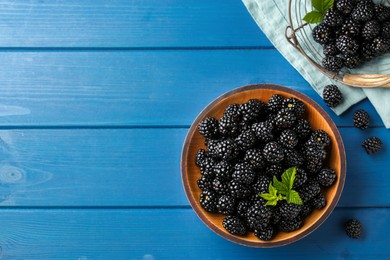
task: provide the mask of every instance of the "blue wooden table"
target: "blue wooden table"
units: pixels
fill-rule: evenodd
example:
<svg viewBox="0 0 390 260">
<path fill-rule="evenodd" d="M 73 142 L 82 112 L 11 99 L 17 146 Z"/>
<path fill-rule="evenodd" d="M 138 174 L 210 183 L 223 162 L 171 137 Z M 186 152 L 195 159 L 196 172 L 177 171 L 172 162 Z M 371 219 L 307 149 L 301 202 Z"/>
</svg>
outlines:
<svg viewBox="0 0 390 260">
<path fill-rule="evenodd" d="M 31 1 L 14 0 L 0 2 L 0 197 L 0 256 L 4 259 L 259 259 L 287 257 L 291 258 L 358 259 L 390 259 L 390 164 L 389 157 L 390 137 L 372 106 L 365 100 L 338 118 L 305 81 L 274 48 L 258 28 L 239 0 L 171 0 L 157 1 L 105 0 Z M 213 233 L 196 216 L 185 196 L 180 177 L 180 154 L 187 130 L 199 111 L 220 94 L 240 86 L 253 83 L 274 83 L 293 88 L 306 94 L 322 105 L 338 125 L 345 144 L 348 162 L 347 179 L 342 197 L 337 208 L 326 222 L 311 235 L 292 245 L 274 249 L 253 249 L 234 244 Z M 342 222 L 351 217 L 359 218 L 364 226 L 363 239 L 351 240 L 343 233 Z M 372 135 L 382 138 L 386 148 L 378 154 L 369 157 L 360 146 L 361 140 Z M 372 117 L 371 127 L 363 132 L 352 126 L 352 114 L 358 108 L 366 109 Z"/>
</svg>

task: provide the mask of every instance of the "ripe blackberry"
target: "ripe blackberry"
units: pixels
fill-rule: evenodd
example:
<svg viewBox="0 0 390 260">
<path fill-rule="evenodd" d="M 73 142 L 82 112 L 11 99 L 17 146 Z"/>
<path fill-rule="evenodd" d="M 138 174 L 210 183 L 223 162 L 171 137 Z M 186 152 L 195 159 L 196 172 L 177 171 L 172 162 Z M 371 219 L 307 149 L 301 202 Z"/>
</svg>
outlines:
<svg viewBox="0 0 390 260">
<path fill-rule="evenodd" d="M 313 208 L 311 204 L 309 203 L 304 203 L 302 206 L 302 208 L 300 214 L 300 218 L 304 218 L 310 215 L 313 210 Z"/>
<path fill-rule="evenodd" d="M 320 185 L 326 187 L 330 187 L 335 181 L 337 177 L 335 171 L 329 168 L 324 168 L 319 171 L 317 175 L 317 180 Z"/>
<path fill-rule="evenodd" d="M 279 128 L 289 128 L 293 126 L 296 120 L 296 117 L 294 113 L 289 109 L 281 109 L 277 114 L 275 118 L 275 126 Z"/>
<path fill-rule="evenodd" d="M 315 142 L 307 142 L 302 148 L 302 153 L 304 157 L 307 161 L 322 161 L 325 159 L 327 155 L 322 144 Z"/>
<path fill-rule="evenodd" d="M 303 156 L 299 153 L 299 151 L 292 149 L 284 149 L 284 164 L 288 167 L 300 166 L 304 164 L 304 160 Z"/>
<path fill-rule="evenodd" d="M 195 159 L 195 164 L 200 167 L 201 166 L 203 165 L 206 157 L 208 157 L 208 153 L 203 149 L 199 149 L 196 154 Z"/>
<path fill-rule="evenodd" d="M 282 104 L 282 108 L 283 108 L 290 111 L 295 114 L 295 115 L 297 118 L 303 116 L 305 112 L 305 107 L 303 102 L 295 98 L 287 98 L 283 100 Z"/>
<path fill-rule="evenodd" d="M 283 167 L 279 164 L 272 164 L 266 167 L 266 174 L 271 177 L 276 176 L 278 178 L 280 178 L 283 173 Z"/>
<path fill-rule="evenodd" d="M 284 154 L 282 146 L 276 142 L 269 142 L 264 146 L 263 153 L 264 158 L 270 163 L 278 163 L 284 160 Z"/>
<path fill-rule="evenodd" d="M 335 27 L 340 26 L 343 22 L 343 17 L 340 13 L 336 8 L 332 8 L 328 10 L 327 10 L 325 14 L 323 19 L 323 23 L 326 24 L 331 27 Z"/>
<path fill-rule="evenodd" d="M 321 209 L 325 207 L 327 202 L 326 203 L 326 199 L 322 192 L 321 192 L 313 198 L 310 202 L 315 209 Z"/>
<path fill-rule="evenodd" d="M 336 9 L 340 12 L 346 15 L 350 14 L 352 11 L 355 4 L 356 3 L 352 0 L 338 0 L 335 4 Z"/>
<path fill-rule="evenodd" d="M 359 220 L 355 219 L 349 219 L 344 225 L 346 233 L 350 238 L 357 239 L 361 236 L 362 230 L 362 226 Z"/>
<path fill-rule="evenodd" d="M 224 218 L 223 223 L 223 227 L 230 233 L 234 235 L 244 236 L 247 232 L 246 226 L 245 225 L 243 221 L 239 218 L 235 216 L 231 215 L 228 215 Z"/>
<path fill-rule="evenodd" d="M 272 132 L 273 128 L 272 124 L 268 121 L 263 121 L 265 122 L 261 122 L 253 124 L 251 129 L 255 134 L 259 141 L 264 142 L 268 142 L 272 140 L 273 139 L 273 135 Z"/>
<path fill-rule="evenodd" d="M 247 121 L 252 121 L 256 119 L 263 114 L 266 110 L 266 104 L 263 102 L 257 99 L 250 99 L 249 101 L 245 103 L 240 106 L 240 113 L 242 116 L 242 120 Z"/>
<path fill-rule="evenodd" d="M 346 54 L 354 54 L 358 51 L 359 47 L 359 45 L 357 41 L 350 37 L 345 35 L 342 35 L 336 39 L 336 46 L 340 51 L 341 53 Z"/>
<path fill-rule="evenodd" d="M 286 203 L 288 202 L 284 200 L 279 202 L 278 203 L 278 209 L 282 218 L 287 219 L 292 219 L 297 218 L 302 208 L 302 206 L 297 204 L 291 203 Z"/>
<path fill-rule="evenodd" d="M 293 130 L 287 129 L 285 130 L 283 130 L 280 135 L 278 141 L 280 144 L 286 148 L 290 148 L 291 149 L 295 147 L 298 143 L 298 138 L 296 134 Z"/>
<path fill-rule="evenodd" d="M 309 180 L 307 183 L 298 189 L 298 192 L 304 204 L 305 203 L 309 201 L 321 192 L 320 186 L 319 186 L 318 182 L 317 182 L 313 180 Z"/>
<path fill-rule="evenodd" d="M 251 202 L 247 200 L 243 200 L 239 201 L 236 208 L 237 214 L 240 218 L 245 219 L 246 219 L 246 215 L 248 210 L 251 205 Z"/>
<path fill-rule="evenodd" d="M 375 12 L 375 18 L 376 18 L 380 21 L 390 20 L 390 7 L 386 6 L 382 4 L 378 4 L 377 6 L 376 4 L 374 8 Z"/>
<path fill-rule="evenodd" d="M 355 37 L 360 36 L 361 26 L 360 22 L 356 21 L 355 21 L 352 19 L 347 19 L 343 24 L 341 28 L 340 36 L 343 35 L 345 35 L 351 37 Z"/>
<path fill-rule="evenodd" d="M 383 37 L 377 37 L 372 41 L 371 46 L 372 51 L 373 49 L 374 54 L 378 56 L 383 54 L 389 50 L 390 46 L 390 40 Z"/>
<path fill-rule="evenodd" d="M 268 226 L 260 229 L 255 229 L 254 232 L 255 236 L 261 240 L 266 241 L 271 240 L 273 238 L 274 234 L 274 228 L 272 226 Z"/>
<path fill-rule="evenodd" d="M 246 219 L 249 227 L 254 230 L 263 228 L 264 227 L 268 226 L 269 223 L 272 215 L 272 212 L 270 208 L 263 205 L 263 204 L 259 203 L 255 203 L 250 207 L 249 208 L 247 212 Z"/>
<path fill-rule="evenodd" d="M 237 147 L 241 150 L 245 150 L 249 149 L 255 145 L 256 141 L 256 137 L 252 130 L 247 130 L 238 135 L 238 136 L 235 140 Z"/>
<path fill-rule="evenodd" d="M 231 180 L 228 185 L 228 189 L 229 189 L 231 195 L 235 198 L 242 199 L 250 196 L 251 195 L 251 191 L 249 187 L 244 183 L 236 180 Z"/>
<path fill-rule="evenodd" d="M 225 194 L 229 194 L 228 186 L 226 182 L 223 181 L 218 178 L 215 178 L 212 182 L 212 186 L 214 191 L 218 194 L 221 195 Z"/>
<path fill-rule="evenodd" d="M 310 135 L 312 130 L 311 127 L 310 123 L 305 119 L 299 119 L 293 127 L 293 132 L 294 130 L 299 139 L 305 139 Z"/>
<path fill-rule="evenodd" d="M 307 173 L 303 168 L 297 167 L 296 172 L 296 177 L 293 185 L 293 189 L 296 189 L 300 187 L 304 184 L 305 184 L 308 179 L 307 174 Z"/>
<path fill-rule="evenodd" d="M 322 66 L 323 64 L 324 68 L 332 72 L 338 73 L 340 71 L 344 64 L 344 60 L 341 58 L 337 56 L 325 56 L 322 61 Z"/>
<path fill-rule="evenodd" d="M 254 181 L 255 177 L 255 173 L 252 166 L 247 162 L 240 162 L 242 163 L 237 163 L 234 168 L 234 171 L 232 175 L 232 179 L 235 180 L 242 182 L 246 184 L 250 184 Z"/>
<path fill-rule="evenodd" d="M 376 55 L 373 49 L 372 42 L 363 42 L 361 46 L 361 48 L 360 53 L 363 60 L 364 61 L 368 61 L 374 58 Z"/>
<path fill-rule="evenodd" d="M 217 198 L 218 198 L 215 192 L 214 191 L 206 190 L 202 192 L 200 196 L 200 204 L 206 211 L 211 212 L 216 212 Z"/>
<path fill-rule="evenodd" d="M 296 219 L 282 219 L 277 225 L 279 230 L 285 232 L 291 232 L 297 230 L 302 227 L 303 223 L 303 221 L 298 218 L 294 218 Z"/>
<path fill-rule="evenodd" d="M 382 23 L 382 27 L 381 36 L 387 39 L 390 39 L 390 21 L 386 21 Z"/>
<path fill-rule="evenodd" d="M 214 178 L 215 174 L 214 173 L 214 166 L 215 166 L 217 162 L 212 158 L 208 157 L 207 156 L 204 160 L 203 165 L 200 166 L 200 171 L 202 175 L 208 178 Z"/>
<path fill-rule="evenodd" d="M 311 174 L 313 174 L 317 172 L 321 169 L 323 165 L 323 161 L 318 159 L 310 159 L 305 162 L 305 164 L 306 170 Z"/>
<path fill-rule="evenodd" d="M 331 141 L 329 134 L 327 133 L 323 130 L 319 129 L 319 130 L 314 131 L 310 136 L 308 143 L 317 143 L 323 146 L 324 147 L 326 147 L 330 145 Z"/>
<path fill-rule="evenodd" d="M 253 190 L 256 195 L 262 194 L 264 193 L 268 193 L 269 191 L 269 184 L 271 183 L 272 179 L 265 175 L 261 175 L 257 177 L 259 178 L 258 179 L 253 185 Z"/>
<path fill-rule="evenodd" d="M 252 168 L 261 169 L 264 167 L 265 167 L 265 161 L 262 155 L 262 151 L 260 149 L 254 148 L 255 149 L 250 149 L 246 151 L 244 159 L 246 161 L 254 167 Z"/>
<path fill-rule="evenodd" d="M 325 45 L 324 44 L 323 53 L 325 56 L 332 55 L 336 55 L 340 54 L 340 52 L 338 48 L 337 48 L 335 43 L 331 42 L 333 43 L 329 43 Z"/>
<path fill-rule="evenodd" d="M 344 55 L 344 63 L 345 67 L 352 69 L 358 67 L 362 62 L 360 56 L 348 54 L 346 55 Z"/>
<path fill-rule="evenodd" d="M 226 161 L 221 161 L 217 163 L 216 163 L 214 167 L 215 178 L 217 178 L 225 182 L 225 181 L 229 181 L 231 179 L 231 175 L 233 170 L 233 165 Z"/>
<path fill-rule="evenodd" d="M 229 160 L 233 159 L 236 155 L 236 145 L 234 141 L 230 139 L 224 139 L 226 140 L 221 140 L 216 142 L 211 148 L 211 150 L 209 147 L 209 154 L 214 157 L 220 159 L 225 160 Z"/>
<path fill-rule="evenodd" d="M 376 20 L 370 20 L 365 23 L 362 29 L 362 34 L 361 32 L 362 37 L 366 40 L 370 40 L 373 39 L 380 34 L 381 27 L 380 26 L 379 22 Z"/>
<path fill-rule="evenodd" d="M 368 113 L 364 110 L 360 109 L 360 110 L 355 111 L 353 118 L 353 122 L 354 126 L 363 130 L 367 129 L 368 127 L 370 118 Z"/>
<path fill-rule="evenodd" d="M 374 4 L 371 2 L 373 1 L 360 1 L 354 9 L 351 14 L 352 19 L 356 20 L 354 21 L 359 21 L 363 22 L 371 20 L 374 15 Z"/>
<path fill-rule="evenodd" d="M 382 149 L 383 144 L 381 140 L 377 137 L 371 137 L 367 139 L 361 144 L 367 153 L 368 154 L 372 154 L 377 152 Z"/>
<path fill-rule="evenodd" d="M 234 213 L 235 209 L 236 199 L 229 195 L 222 195 L 218 200 L 217 204 L 217 208 L 218 212 L 225 215 Z"/>
<path fill-rule="evenodd" d="M 332 29 L 327 25 L 323 23 L 321 23 L 313 28 L 312 32 L 312 36 L 315 41 L 320 44 L 326 44 L 332 41 L 333 37 Z"/>
<path fill-rule="evenodd" d="M 202 176 L 197 180 L 197 184 L 199 188 L 199 189 L 203 191 L 212 189 L 212 179 L 208 178 L 204 176 Z"/>
<path fill-rule="evenodd" d="M 230 118 L 236 121 L 240 119 L 240 105 L 236 104 L 231 104 L 227 106 L 224 111 L 224 117 L 229 118 Z"/>
<path fill-rule="evenodd" d="M 235 117 L 224 116 L 219 119 L 219 133 L 225 137 L 236 137 L 239 133 L 239 126 L 238 121 L 233 118 Z"/>
<path fill-rule="evenodd" d="M 271 96 L 271 97 L 268 101 L 268 110 L 272 113 L 277 113 L 282 107 L 282 102 L 283 104 L 284 97 L 278 94 L 275 94 Z"/>
<path fill-rule="evenodd" d="M 207 117 L 199 124 L 198 129 L 200 134 L 206 138 L 216 138 L 218 135 L 218 120 L 212 117 Z"/>
</svg>

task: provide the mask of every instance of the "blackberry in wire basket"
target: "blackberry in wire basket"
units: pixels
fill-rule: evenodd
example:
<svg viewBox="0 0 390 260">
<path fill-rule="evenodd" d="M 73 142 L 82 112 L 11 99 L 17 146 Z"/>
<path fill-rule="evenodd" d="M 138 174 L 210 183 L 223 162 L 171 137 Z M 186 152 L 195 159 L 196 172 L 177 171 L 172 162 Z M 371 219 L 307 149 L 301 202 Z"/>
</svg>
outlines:
<svg viewBox="0 0 390 260">
<path fill-rule="evenodd" d="M 337 0 L 335 4 L 337 10 L 344 14 L 345 15 L 347 15 L 351 13 L 355 4 L 354 0 Z"/>
<path fill-rule="evenodd" d="M 325 14 L 323 19 L 323 23 L 329 25 L 327 26 L 335 27 L 340 26 L 343 22 L 343 17 L 339 11 L 338 12 L 336 8 L 332 8 L 328 10 L 327 10 Z"/>
<path fill-rule="evenodd" d="M 358 50 L 359 48 L 359 44 L 354 39 L 349 37 L 350 36 L 341 35 L 343 36 L 338 37 L 336 41 L 336 46 L 340 51 L 341 53 L 346 54 L 355 54 Z"/>
<path fill-rule="evenodd" d="M 390 20 L 388 21 L 383 22 L 382 27 L 381 36 L 387 39 L 390 39 Z"/>
<path fill-rule="evenodd" d="M 363 21 L 361 22 L 369 21 L 374 15 L 374 4 L 371 2 L 373 1 L 360 1 L 354 9 L 351 14 L 352 19 L 353 19 L 356 21 Z"/>
<path fill-rule="evenodd" d="M 386 6 L 382 4 L 378 4 L 380 5 L 375 5 L 374 9 L 375 11 L 375 16 L 379 21 L 383 21 L 388 20 L 390 19 L 390 7 Z"/>
<path fill-rule="evenodd" d="M 358 67 L 362 62 L 361 57 L 356 55 L 355 55 L 348 54 L 344 55 L 344 63 L 345 67 L 349 68 L 350 69 Z"/>
<path fill-rule="evenodd" d="M 370 20 L 365 23 L 362 29 L 362 36 L 365 40 L 369 40 L 373 39 L 379 35 L 381 30 L 381 27 L 378 21 L 376 20 Z"/>
<path fill-rule="evenodd" d="M 313 38 L 317 43 L 322 44 L 326 44 L 332 41 L 333 40 L 333 36 L 332 29 L 327 25 L 323 23 L 321 23 L 313 28 L 312 33 Z"/>
<path fill-rule="evenodd" d="M 340 52 L 338 48 L 337 48 L 335 43 L 331 42 L 333 43 L 329 43 L 325 45 L 324 44 L 323 53 L 325 56 L 332 55 L 336 55 L 340 54 Z"/>
<path fill-rule="evenodd" d="M 351 37 L 356 37 L 360 35 L 361 27 L 361 26 L 360 22 L 356 21 L 355 21 L 352 19 L 347 19 L 343 24 L 341 28 L 341 34 L 344 35 Z"/>
<path fill-rule="evenodd" d="M 344 64 L 344 59 L 340 58 L 342 57 L 334 56 L 325 56 L 322 61 L 322 66 L 323 64 L 324 68 L 332 72 L 338 73 L 340 71 Z"/>
</svg>

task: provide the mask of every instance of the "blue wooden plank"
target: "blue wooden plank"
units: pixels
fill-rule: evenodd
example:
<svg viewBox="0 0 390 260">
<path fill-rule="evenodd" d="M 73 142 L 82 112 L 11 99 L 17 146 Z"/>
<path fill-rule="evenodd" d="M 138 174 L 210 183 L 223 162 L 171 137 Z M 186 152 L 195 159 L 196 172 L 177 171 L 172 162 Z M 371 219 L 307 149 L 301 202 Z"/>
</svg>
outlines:
<svg viewBox="0 0 390 260">
<path fill-rule="evenodd" d="M 68 126 L 103 125 L 120 126 L 143 125 L 190 125 L 200 111 L 210 102 L 223 93 L 242 85 L 258 83 L 274 83 L 291 87 L 306 94 L 325 107 L 324 103 L 318 95 L 276 50 L 226 51 L 126 51 L 104 52 L 97 51 L 87 52 L 7 52 L 2 54 L 2 70 L 0 70 L 0 126 Z M 339 126 L 351 126 L 353 109 L 342 117 L 337 117 L 330 109 L 326 109 Z M 372 117 L 372 125 L 383 125 L 372 106 L 366 102 L 356 107 L 367 109 Z M 278 64 L 276 67 L 269 64 Z"/>
<path fill-rule="evenodd" d="M 115 129 L 21 130 L 0 131 L 1 144 L 0 155 L 2 159 L 0 166 L 0 206 L 26 206 L 30 207 L 53 206 L 132 206 L 189 206 L 182 187 L 180 172 L 180 154 L 187 129 L 142 129 Z M 385 181 L 388 177 L 389 162 L 387 152 L 390 142 L 388 131 L 383 128 L 370 129 L 364 132 L 354 128 L 341 128 L 341 133 L 345 143 L 347 156 L 347 178 L 344 191 L 339 206 L 353 207 L 358 206 L 390 206 L 390 197 L 385 195 L 390 193 L 390 183 Z M 370 156 L 366 155 L 360 144 L 362 140 L 372 134 L 383 139 L 385 148 L 382 152 Z"/>
<path fill-rule="evenodd" d="M 37 0 L 29 1 L 3 1 L 0 6 L 1 13 L 0 20 L 0 47 L 99 47 L 107 48 L 120 47 L 139 48 L 190 47 L 268 47 L 272 46 L 252 19 L 241 1 L 229 0 L 208 1 L 204 0 L 192 0 L 182 1 L 178 0 L 156 1 L 148 0 L 138 1 L 116 0 L 108 1 L 100 0 L 70 1 L 50 0 L 41 1 Z"/>
<path fill-rule="evenodd" d="M 309 236 L 291 245 L 272 249 L 262 249 L 250 248 L 234 244 L 220 237 L 207 228 L 197 217 L 191 209 L 176 209 L 164 210 L 160 209 L 142 210 L 2 210 L 0 217 L 2 225 L 0 232 L 0 242 L 3 259 L 184 259 L 279 259 L 287 256 L 291 259 L 387 259 L 390 253 L 388 242 L 390 227 L 390 209 L 372 209 L 336 209 L 327 221 Z M 352 217 L 358 217 L 364 226 L 363 237 L 359 240 L 350 239 L 345 234 L 342 226 L 344 221 Z"/>
</svg>

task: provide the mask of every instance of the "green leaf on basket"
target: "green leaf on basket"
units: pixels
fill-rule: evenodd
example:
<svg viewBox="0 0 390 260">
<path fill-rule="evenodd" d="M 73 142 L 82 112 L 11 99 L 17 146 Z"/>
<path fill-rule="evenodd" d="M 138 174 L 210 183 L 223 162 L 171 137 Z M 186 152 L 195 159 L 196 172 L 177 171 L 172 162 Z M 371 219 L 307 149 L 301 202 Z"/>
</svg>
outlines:
<svg viewBox="0 0 390 260">
<path fill-rule="evenodd" d="M 334 0 L 312 0 L 311 3 L 314 8 L 319 12 L 323 14 L 329 9 L 333 7 L 334 3 Z"/>
<path fill-rule="evenodd" d="M 302 205 L 303 203 L 300 197 L 298 192 L 294 190 L 289 190 L 291 191 L 287 194 L 286 198 L 288 203 L 293 203 L 295 204 Z"/>
<path fill-rule="evenodd" d="M 303 19 L 305 21 L 308 23 L 312 24 L 316 24 L 322 21 L 324 16 L 323 14 L 319 12 L 314 10 L 306 14 Z"/>
</svg>

